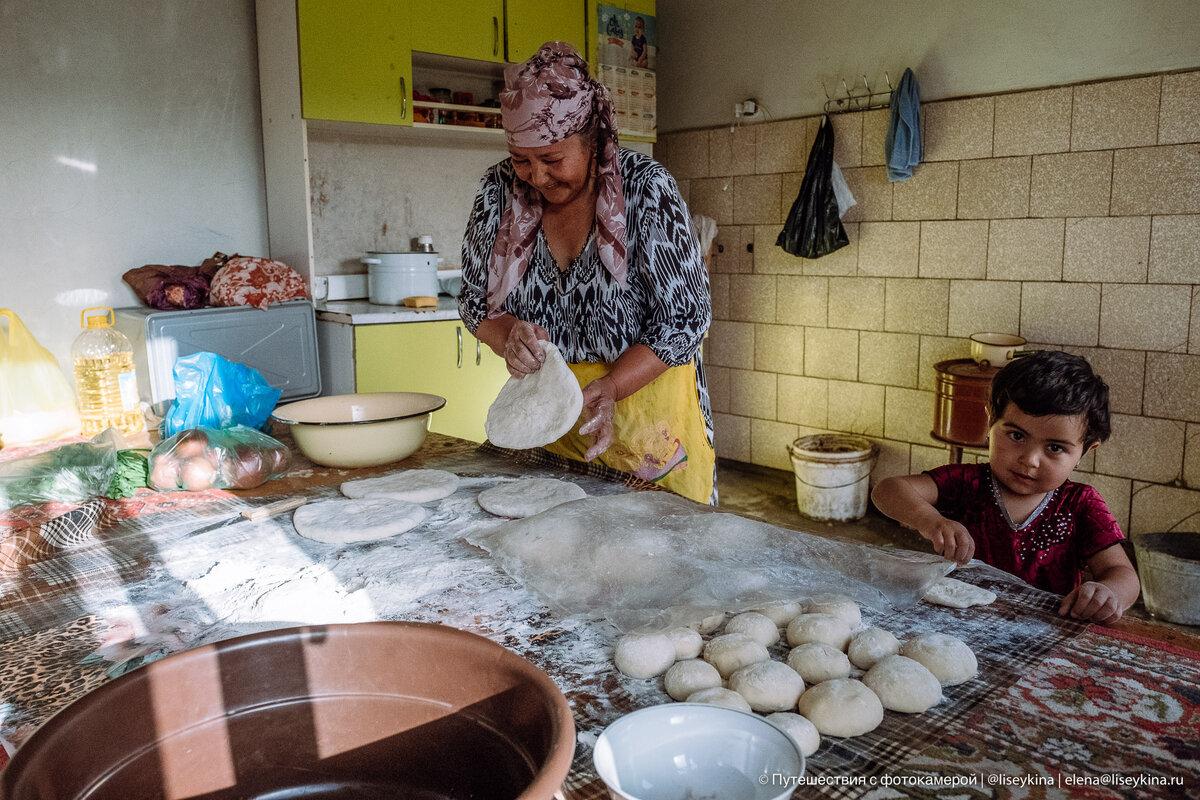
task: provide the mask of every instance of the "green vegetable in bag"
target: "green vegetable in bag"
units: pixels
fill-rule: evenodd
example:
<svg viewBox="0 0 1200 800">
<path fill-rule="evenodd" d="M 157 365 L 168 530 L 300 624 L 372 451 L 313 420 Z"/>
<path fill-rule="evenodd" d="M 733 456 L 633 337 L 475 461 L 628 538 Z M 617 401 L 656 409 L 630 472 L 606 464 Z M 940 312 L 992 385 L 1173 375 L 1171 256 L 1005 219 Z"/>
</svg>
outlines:
<svg viewBox="0 0 1200 800">
<path fill-rule="evenodd" d="M 65 445 L 37 455 L 0 464 L 0 512 L 16 506 L 52 502 L 82 502 L 103 494 L 108 490 L 117 467 L 117 433 L 109 429 L 87 442 Z"/>
</svg>

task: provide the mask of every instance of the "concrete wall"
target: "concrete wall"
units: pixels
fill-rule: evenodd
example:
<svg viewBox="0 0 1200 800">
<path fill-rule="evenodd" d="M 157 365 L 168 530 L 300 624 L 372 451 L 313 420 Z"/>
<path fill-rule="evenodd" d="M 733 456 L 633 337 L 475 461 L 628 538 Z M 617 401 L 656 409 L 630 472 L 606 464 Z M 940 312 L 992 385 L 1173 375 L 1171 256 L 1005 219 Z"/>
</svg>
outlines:
<svg viewBox="0 0 1200 800">
<path fill-rule="evenodd" d="M 197 264 L 214 251 L 266 253 L 266 218 L 253 6 L 250 0 L 87 2 L 63 0 L 0 0 L 0 306 L 12 307 L 68 370 L 67 351 L 79 328 L 79 310 L 88 305 L 135 305 L 135 297 L 121 281 L 123 271 L 147 263 Z"/>
<path fill-rule="evenodd" d="M 841 78 L 858 81 L 864 72 L 873 84 L 882 85 L 885 69 L 895 82 L 906 67 L 913 67 L 926 100 L 1017 90 L 1200 66 L 1200 4 L 1194 0 L 849 0 L 835 3 L 818 0 L 659 0 L 657 5 L 660 39 L 658 78 L 660 131 L 686 130 L 732 122 L 734 102 L 756 96 L 775 120 L 820 113 L 824 99 L 822 80 L 833 94 Z"/>
</svg>

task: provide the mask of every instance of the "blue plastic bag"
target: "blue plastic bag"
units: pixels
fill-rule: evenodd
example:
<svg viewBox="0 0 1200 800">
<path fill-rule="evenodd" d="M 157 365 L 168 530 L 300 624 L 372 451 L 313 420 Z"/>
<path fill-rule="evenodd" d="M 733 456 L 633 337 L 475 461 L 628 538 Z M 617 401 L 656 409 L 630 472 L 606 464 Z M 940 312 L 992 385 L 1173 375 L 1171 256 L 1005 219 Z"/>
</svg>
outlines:
<svg viewBox="0 0 1200 800">
<path fill-rule="evenodd" d="M 177 396 L 162 424 L 162 436 L 169 437 L 181 431 L 204 427 L 222 429 L 241 425 L 262 430 L 280 398 L 282 391 L 269 385 L 259 372 L 243 364 L 230 361 L 212 352 L 201 352 L 176 359 L 173 371 Z"/>
</svg>

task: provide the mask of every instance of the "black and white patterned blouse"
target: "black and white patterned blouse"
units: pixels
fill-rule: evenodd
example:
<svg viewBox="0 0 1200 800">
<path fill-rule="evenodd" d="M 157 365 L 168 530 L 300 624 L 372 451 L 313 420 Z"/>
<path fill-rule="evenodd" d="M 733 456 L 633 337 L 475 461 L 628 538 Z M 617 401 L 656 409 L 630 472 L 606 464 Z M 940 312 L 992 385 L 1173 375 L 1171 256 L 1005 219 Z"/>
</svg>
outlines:
<svg viewBox="0 0 1200 800">
<path fill-rule="evenodd" d="M 504 302 L 503 310 L 517 318 L 543 327 L 569 363 L 590 362 L 611 363 L 634 344 L 646 345 L 669 367 L 695 362 L 699 400 L 710 445 L 713 441 L 711 408 L 701 365 L 700 347 L 711 320 L 711 300 L 707 272 L 691 227 L 689 215 L 674 179 L 662 165 L 642 154 L 622 148 L 620 155 L 627 219 L 628 273 L 625 287 L 616 282 L 600 262 L 592 235 L 567 271 L 560 271 L 540 230 L 525 275 Z M 473 334 L 485 317 L 489 259 L 514 175 L 509 158 L 488 169 L 472 208 L 462 249 L 463 283 L 459 303 L 460 316 Z"/>
</svg>

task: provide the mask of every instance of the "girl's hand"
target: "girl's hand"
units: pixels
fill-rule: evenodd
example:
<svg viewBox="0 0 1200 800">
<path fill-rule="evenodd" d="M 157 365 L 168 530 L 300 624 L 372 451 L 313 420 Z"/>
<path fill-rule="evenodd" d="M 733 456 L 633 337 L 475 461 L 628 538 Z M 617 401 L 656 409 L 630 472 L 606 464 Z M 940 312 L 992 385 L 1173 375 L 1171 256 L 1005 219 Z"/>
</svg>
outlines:
<svg viewBox="0 0 1200 800">
<path fill-rule="evenodd" d="M 593 444 L 585 454 L 584 460 L 590 462 L 608 449 L 613 441 L 613 421 L 617 396 L 617 388 L 611 376 L 606 375 L 591 382 L 583 391 L 583 408 L 582 412 L 585 422 L 579 429 L 580 435 L 594 435 Z"/>
<path fill-rule="evenodd" d="M 963 565 L 970 561 L 975 549 L 973 540 L 968 531 L 962 524 L 938 515 L 938 519 L 933 522 L 918 529 L 919 534 L 931 542 L 936 553 L 947 559 Z"/>
<path fill-rule="evenodd" d="M 1114 623 L 1121 618 L 1123 612 L 1116 594 L 1104 583 L 1093 581 L 1083 583 L 1063 598 L 1058 610 L 1059 615 L 1104 624 Z"/>
<path fill-rule="evenodd" d="M 548 333 L 540 326 L 517 319 L 510 329 L 503 350 L 503 356 L 511 376 L 520 379 L 541 369 L 545 355 L 538 341 L 549 341 Z"/>
</svg>

